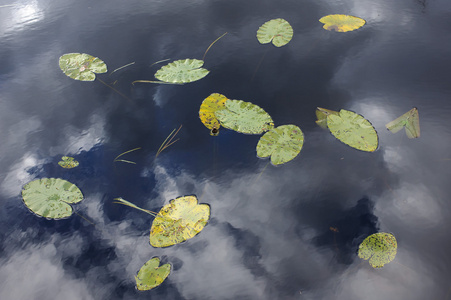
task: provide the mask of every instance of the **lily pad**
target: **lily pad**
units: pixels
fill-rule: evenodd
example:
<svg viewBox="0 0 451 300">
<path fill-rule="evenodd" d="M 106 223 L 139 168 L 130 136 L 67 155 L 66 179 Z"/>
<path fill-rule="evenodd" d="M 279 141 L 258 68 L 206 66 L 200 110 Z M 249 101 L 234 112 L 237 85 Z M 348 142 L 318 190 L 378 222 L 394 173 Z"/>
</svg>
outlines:
<svg viewBox="0 0 451 300">
<path fill-rule="evenodd" d="M 342 109 L 338 114 L 330 113 L 327 116 L 327 126 L 332 134 L 340 141 L 356 149 L 363 151 L 372 152 L 376 150 L 378 146 L 378 136 L 376 131 L 369 121 L 360 115 L 353 112 Z M 321 111 L 321 108 L 317 109 Z"/>
<path fill-rule="evenodd" d="M 225 103 L 225 109 L 219 110 L 215 112 L 215 115 L 222 125 L 226 128 L 239 132 L 249 134 L 260 134 L 273 128 L 274 124 L 272 119 L 268 113 L 258 106 L 254 104 L 240 100 L 227 100 Z"/>
<path fill-rule="evenodd" d="M 369 236 L 359 245 L 358 256 L 365 260 L 369 260 L 369 264 L 374 268 L 380 268 L 394 259 L 397 253 L 397 242 L 394 235 L 387 233 L 376 233 Z"/>
<path fill-rule="evenodd" d="M 172 200 L 159 211 L 152 224 L 150 232 L 150 244 L 154 247 L 166 247 L 180 243 L 193 237 L 201 231 L 203 230 L 210 217 L 210 206 L 206 204 L 198 204 L 198 199 L 194 196 L 184 196 Z"/>
<path fill-rule="evenodd" d="M 316 122 L 319 126 L 325 129 L 327 129 L 327 116 L 331 114 L 339 115 L 339 113 L 338 112 L 318 107 L 316 111 L 316 115 L 318 119 Z"/>
<path fill-rule="evenodd" d="M 58 163 L 61 167 L 69 169 L 72 168 L 77 167 L 79 164 L 80 163 L 73 158 L 74 157 L 63 156 L 61 161 L 58 162 Z"/>
<path fill-rule="evenodd" d="M 137 276 L 135 276 L 136 283 L 137 289 L 142 291 L 149 290 L 158 286 L 167 278 L 170 273 L 171 269 L 171 265 L 169 263 L 163 265 L 159 267 L 160 261 L 161 260 L 157 257 L 151 259 L 144 264 L 139 271 Z"/>
<path fill-rule="evenodd" d="M 293 36 L 293 30 L 290 24 L 284 19 L 278 18 L 279 19 L 274 19 L 266 22 L 258 29 L 257 33 L 257 37 L 258 41 L 262 44 L 266 44 L 272 42 L 276 47 L 280 47 L 285 45 L 290 42 Z"/>
<path fill-rule="evenodd" d="M 77 186 L 65 180 L 57 178 L 42 178 L 30 182 L 23 186 L 22 195 L 25 205 L 36 214 L 43 217 L 53 219 L 59 219 L 71 216 L 73 210 L 70 204 L 78 203 L 83 200 L 83 194 Z"/>
<path fill-rule="evenodd" d="M 401 116 L 390 122 L 385 125 L 387 129 L 391 131 L 392 133 L 396 133 L 404 127 L 408 138 L 416 138 L 420 137 L 419 114 L 417 108 L 413 108 Z"/>
<path fill-rule="evenodd" d="M 220 123 L 215 116 L 215 112 L 222 109 L 225 109 L 225 103 L 228 99 L 224 95 L 217 93 L 213 93 L 205 99 L 202 103 L 200 107 L 199 114 L 201 121 L 207 128 L 211 130 L 210 134 L 215 136 L 219 134 Z"/>
<path fill-rule="evenodd" d="M 333 14 L 322 17 L 319 21 L 324 24 L 323 28 L 330 31 L 334 30 L 338 32 L 346 32 L 355 30 L 363 26 L 366 22 L 365 20 L 358 17 L 348 15 L 340 14 Z"/>
<path fill-rule="evenodd" d="M 81 53 L 69 53 L 62 55 L 59 59 L 59 66 L 62 71 L 68 76 L 73 79 L 83 81 L 94 81 L 96 77 L 95 74 L 106 73 L 107 71 L 107 66 L 103 61 L 96 57 L 87 54 Z"/>
<path fill-rule="evenodd" d="M 267 132 L 261 137 L 257 145 L 257 156 L 264 158 L 270 156 L 272 164 L 277 165 L 285 163 L 293 159 L 298 155 L 302 148 L 304 140 L 304 136 L 300 128 L 294 125 L 282 125 Z"/>
<path fill-rule="evenodd" d="M 171 83 L 187 83 L 199 80 L 205 77 L 209 72 L 209 71 L 201 67 L 203 66 L 204 62 L 203 60 L 191 59 L 185 59 L 183 60 L 177 60 L 166 65 L 162 67 L 155 73 L 155 77 L 160 80 L 164 82 Z"/>
</svg>

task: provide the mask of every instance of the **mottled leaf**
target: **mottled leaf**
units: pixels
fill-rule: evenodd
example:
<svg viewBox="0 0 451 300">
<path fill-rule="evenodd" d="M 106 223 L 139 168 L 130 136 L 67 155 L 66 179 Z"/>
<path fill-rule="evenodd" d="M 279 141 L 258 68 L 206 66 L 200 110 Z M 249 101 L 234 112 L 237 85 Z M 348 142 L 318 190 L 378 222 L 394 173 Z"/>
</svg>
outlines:
<svg viewBox="0 0 451 300">
<path fill-rule="evenodd" d="M 264 158 L 265 157 L 271 156 L 271 160 L 272 164 L 277 165 L 285 163 L 293 159 L 298 155 L 302 148 L 304 140 L 304 136 L 300 128 L 294 125 L 282 125 L 267 132 L 261 137 L 257 145 L 257 156 Z"/>
<path fill-rule="evenodd" d="M 30 182 L 23 186 L 22 195 L 25 204 L 30 210 L 40 216 L 53 219 L 59 219 L 69 217 L 72 213 L 72 208 L 69 204 L 77 203 L 83 200 L 83 195 L 77 186 L 65 180 L 57 178 L 42 178 Z"/>
<path fill-rule="evenodd" d="M 323 28 L 327 30 L 334 30 L 338 32 L 345 32 L 352 31 L 361 27 L 367 22 L 360 18 L 352 16 L 340 14 L 333 14 L 322 17 L 319 21 L 324 24 Z"/>
<path fill-rule="evenodd" d="M 135 276 L 136 283 L 137 289 L 142 291 L 149 290 L 158 286 L 167 278 L 171 271 L 171 266 L 169 263 L 163 265 L 159 267 L 160 259 L 157 257 L 151 259 L 144 264 L 139 271 L 137 276 Z"/>
<path fill-rule="evenodd" d="M 73 158 L 74 157 L 63 156 L 61 161 L 58 162 L 58 163 L 61 167 L 70 169 L 71 168 L 77 167 L 79 164 L 80 163 Z"/>
<path fill-rule="evenodd" d="M 358 256 L 365 260 L 369 260 L 369 264 L 374 268 L 381 268 L 386 264 L 390 262 L 395 258 L 397 251 L 397 242 L 393 234 L 387 233 L 376 233 L 369 236 L 359 245 Z"/>
<path fill-rule="evenodd" d="M 290 24 L 284 19 L 278 18 L 279 19 L 274 19 L 266 22 L 258 29 L 257 33 L 257 37 L 258 41 L 262 44 L 266 44 L 272 42 L 276 47 L 280 47 L 285 45 L 292 39 L 293 35 L 293 30 Z"/>
<path fill-rule="evenodd" d="M 210 217 L 210 206 L 206 204 L 198 204 L 197 198 L 194 196 L 184 196 L 172 200 L 159 211 L 151 226 L 150 235 L 150 244 L 154 247 L 166 247 L 180 243 L 193 237 L 201 231 L 207 223 Z"/>
<path fill-rule="evenodd" d="M 203 66 L 204 62 L 203 60 L 191 59 L 185 59 L 183 60 L 178 60 L 170 63 L 162 67 L 155 73 L 155 77 L 160 80 L 164 82 L 171 83 L 187 83 L 199 80 L 205 77 L 209 72 L 209 71 L 201 67 Z"/>
<path fill-rule="evenodd" d="M 260 134 L 273 128 L 274 126 L 273 121 L 269 114 L 267 113 L 260 107 L 251 103 L 240 100 L 226 100 L 225 105 L 226 109 L 219 110 L 215 112 L 215 115 L 222 125 L 226 128 L 239 132 L 249 134 Z"/>
<path fill-rule="evenodd" d="M 225 103 L 227 99 L 224 95 L 217 93 L 213 93 L 205 99 L 202 103 L 200 107 L 199 114 L 201 121 L 207 128 L 211 130 L 210 134 L 215 136 L 219 133 L 220 123 L 215 116 L 215 112 L 222 109 L 225 109 Z"/>
<path fill-rule="evenodd" d="M 416 138 L 420 137 L 419 114 L 417 108 L 413 108 L 401 116 L 390 122 L 385 125 L 387 129 L 394 133 L 398 132 L 400 130 L 404 127 L 408 138 Z"/>
<path fill-rule="evenodd" d="M 61 70 L 68 76 L 73 79 L 83 81 L 94 81 L 96 77 L 94 73 L 98 73 L 98 74 L 107 72 L 107 66 L 103 61 L 96 57 L 87 54 L 81 53 L 71 53 L 62 55 L 59 59 L 59 65 Z"/>
<path fill-rule="evenodd" d="M 327 116 L 331 114 L 339 115 L 339 112 L 334 111 L 318 107 L 317 107 L 316 111 L 316 115 L 318 119 L 316 122 L 319 126 L 325 129 L 327 129 Z"/>
</svg>

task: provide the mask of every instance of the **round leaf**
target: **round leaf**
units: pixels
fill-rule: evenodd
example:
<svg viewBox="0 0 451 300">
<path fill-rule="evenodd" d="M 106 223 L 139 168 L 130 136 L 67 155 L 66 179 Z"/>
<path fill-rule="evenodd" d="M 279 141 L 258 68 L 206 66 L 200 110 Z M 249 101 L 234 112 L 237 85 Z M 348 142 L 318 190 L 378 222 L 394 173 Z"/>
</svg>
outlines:
<svg viewBox="0 0 451 300">
<path fill-rule="evenodd" d="M 286 45 L 292 38 L 293 34 L 293 30 L 290 24 L 284 19 L 279 18 L 275 19 L 269 21 L 265 23 L 258 29 L 257 33 L 257 37 L 258 41 L 262 44 L 266 44 L 272 42 L 276 47 L 280 47 Z"/>
<path fill-rule="evenodd" d="M 226 128 L 239 132 L 249 134 L 260 134 L 273 128 L 274 126 L 273 121 L 269 114 L 267 113 L 260 107 L 251 103 L 240 100 L 226 100 L 225 105 L 226 109 L 219 110 L 215 112 L 215 115 L 222 125 Z"/>
<path fill-rule="evenodd" d="M 203 60 L 191 59 L 186 59 L 182 60 L 178 60 L 170 63 L 166 65 L 161 68 L 155 73 L 155 77 L 160 80 L 164 82 L 173 83 L 187 83 L 199 80 L 205 77 L 209 72 L 209 71 L 201 67 L 203 66 L 204 62 Z"/>
<path fill-rule="evenodd" d="M 139 271 L 137 276 L 135 276 L 136 283 L 137 289 L 142 291 L 149 290 L 158 286 L 167 278 L 170 273 L 171 269 L 171 265 L 169 263 L 158 267 L 161 260 L 157 257 L 151 259 L 144 264 Z"/>
<path fill-rule="evenodd" d="M 83 81 L 94 81 L 96 77 L 94 73 L 103 73 L 107 72 L 107 66 L 103 61 L 96 57 L 87 54 L 81 53 L 68 53 L 70 54 L 65 54 L 59 58 L 59 65 L 61 70 L 68 76 L 73 79 Z"/>
<path fill-rule="evenodd" d="M 323 28 L 327 30 L 334 30 L 338 32 L 345 32 L 352 31 L 361 27 L 367 22 L 360 18 L 352 16 L 340 14 L 334 14 L 332 15 L 324 16 L 318 21 L 325 24 Z"/>
<path fill-rule="evenodd" d="M 219 130 L 220 124 L 215 115 L 215 112 L 225 108 L 225 103 L 227 99 L 224 95 L 217 93 L 213 93 L 204 100 L 201 105 L 199 112 L 199 116 L 202 122 L 207 128 L 211 130 L 211 135 L 217 135 Z"/>
<path fill-rule="evenodd" d="M 200 232 L 204 228 L 208 221 L 210 216 L 210 206 L 206 204 L 198 204 L 197 198 L 194 196 L 184 196 L 172 200 L 159 211 L 152 224 L 150 232 L 150 244 L 154 247 L 166 247 L 180 243 L 193 237 Z"/>
<path fill-rule="evenodd" d="M 372 152 L 376 150 L 378 146 L 378 135 L 371 123 L 360 115 L 353 112 L 341 109 L 339 115 L 333 114 L 327 115 L 327 126 L 333 135 L 342 142 L 356 149 L 364 151 Z"/>
<path fill-rule="evenodd" d="M 397 242 L 393 234 L 387 233 L 376 233 L 369 236 L 359 245 L 358 256 L 365 260 L 369 260 L 370 265 L 374 268 L 381 268 L 386 264 L 390 262 L 395 258 L 397 251 Z"/>
<path fill-rule="evenodd" d="M 74 157 L 63 156 L 61 161 L 58 162 L 58 163 L 61 167 L 70 169 L 71 168 L 77 167 L 79 164 L 80 163 L 73 158 Z"/>
<path fill-rule="evenodd" d="M 33 212 L 40 216 L 53 219 L 59 219 L 69 217 L 72 213 L 72 208 L 68 203 L 76 203 L 83 200 L 83 195 L 77 186 L 65 180 L 57 178 L 41 178 L 27 183 L 23 188 L 22 195 L 25 205 Z"/>
<path fill-rule="evenodd" d="M 271 160 L 272 164 L 277 165 L 285 163 L 293 159 L 298 155 L 302 148 L 304 140 L 304 136 L 300 128 L 294 125 L 282 125 L 267 132 L 261 137 L 257 145 L 257 156 L 264 158 L 265 157 L 271 156 Z"/>
</svg>

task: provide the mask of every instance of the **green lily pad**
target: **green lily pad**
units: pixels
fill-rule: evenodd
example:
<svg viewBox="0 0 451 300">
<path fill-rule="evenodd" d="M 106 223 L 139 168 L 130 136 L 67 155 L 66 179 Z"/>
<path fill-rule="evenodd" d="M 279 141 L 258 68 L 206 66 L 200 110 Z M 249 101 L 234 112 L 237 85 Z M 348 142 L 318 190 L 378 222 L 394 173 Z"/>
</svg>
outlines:
<svg viewBox="0 0 451 300">
<path fill-rule="evenodd" d="M 107 72 L 107 67 L 105 63 L 98 58 L 87 54 L 81 53 L 69 53 L 62 55 L 59 59 L 59 65 L 61 70 L 68 76 L 73 79 L 83 81 L 94 81 L 96 77 L 94 73 L 98 74 Z"/>
<path fill-rule="evenodd" d="M 154 247 L 166 247 L 180 243 L 193 237 L 201 231 L 203 230 L 210 217 L 210 206 L 206 204 L 198 204 L 198 199 L 194 196 L 184 196 L 172 200 L 159 211 L 152 224 L 150 232 L 150 244 Z"/>
<path fill-rule="evenodd" d="M 77 167 L 79 164 L 80 163 L 73 158 L 74 157 L 63 156 L 61 161 L 58 162 L 58 163 L 61 167 L 69 169 L 72 168 Z"/>
<path fill-rule="evenodd" d="M 413 108 L 401 116 L 390 122 L 385 125 L 387 129 L 391 131 L 392 133 L 396 133 L 404 127 L 408 138 L 418 138 L 420 135 L 419 114 L 417 108 Z"/>
<path fill-rule="evenodd" d="M 353 112 L 342 109 L 339 113 L 327 113 L 327 126 L 332 134 L 340 141 L 356 149 L 363 151 L 372 152 L 376 150 L 378 146 L 378 136 L 376 131 L 370 122 L 360 115 Z M 318 110 L 328 111 L 323 109 L 319 108 Z"/>
<path fill-rule="evenodd" d="M 217 93 L 213 93 L 205 99 L 202 103 L 200 107 L 199 114 L 201 121 L 207 128 L 211 130 L 210 134 L 214 136 L 218 135 L 220 126 L 220 124 L 215 115 L 215 112 L 225 108 L 225 103 L 228 99 L 224 95 Z"/>
<path fill-rule="evenodd" d="M 240 100 L 227 100 L 225 103 L 225 109 L 219 110 L 215 112 L 215 115 L 223 127 L 242 133 L 251 134 L 260 134 L 273 128 L 274 124 L 272 119 L 268 113 L 258 106 L 254 104 Z"/>
<path fill-rule="evenodd" d="M 164 82 L 171 83 L 187 83 L 199 80 L 205 77 L 209 72 L 209 71 L 201 67 L 203 66 L 204 62 L 203 60 L 191 59 L 185 59 L 183 60 L 178 60 L 170 63 L 162 67 L 155 73 L 155 77 L 160 80 Z"/>
<path fill-rule="evenodd" d="M 151 259 L 144 264 L 139 271 L 137 276 L 135 276 L 136 283 L 137 289 L 142 291 L 149 290 L 158 286 L 167 278 L 171 271 L 171 266 L 169 263 L 163 265 L 159 267 L 160 261 L 161 260 L 157 257 Z"/>
<path fill-rule="evenodd" d="M 359 245 L 358 256 L 365 260 L 369 260 L 369 264 L 374 268 L 380 268 L 394 259 L 397 253 L 397 242 L 393 234 L 387 233 L 376 233 L 369 236 Z"/>
<path fill-rule="evenodd" d="M 264 158 L 270 156 L 272 164 L 277 165 L 285 163 L 293 159 L 298 155 L 302 148 L 304 140 L 304 136 L 300 128 L 294 125 L 282 125 L 267 132 L 261 137 L 257 145 L 257 156 Z"/>
<path fill-rule="evenodd" d="M 293 36 L 293 30 L 290 24 L 284 19 L 278 18 L 279 19 L 274 19 L 266 22 L 258 29 L 257 33 L 257 37 L 258 41 L 262 44 L 266 44 L 272 42 L 276 47 L 280 47 L 285 45 L 290 42 Z"/>
<path fill-rule="evenodd" d="M 330 110 L 318 107 L 316 111 L 316 115 L 318 119 L 316 122 L 319 126 L 325 129 L 327 129 L 327 116 L 331 114 L 339 115 L 339 113 L 335 111 Z"/>
<path fill-rule="evenodd" d="M 22 195 L 25 205 L 36 214 L 43 217 L 53 219 L 59 219 L 71 216 L 73 210 L 70 204 L 78 203 L 83 200 L 83 194 L 77 186 L 65 180 L 57 178 L 42 178 L 30 182 L 23 186 Z"/>
</svg>

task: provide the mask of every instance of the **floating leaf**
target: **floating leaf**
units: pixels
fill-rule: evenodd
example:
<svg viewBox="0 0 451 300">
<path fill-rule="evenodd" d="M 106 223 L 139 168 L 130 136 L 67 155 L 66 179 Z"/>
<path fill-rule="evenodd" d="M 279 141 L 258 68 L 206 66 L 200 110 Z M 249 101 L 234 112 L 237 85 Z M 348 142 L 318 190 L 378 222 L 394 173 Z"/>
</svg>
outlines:
<svg viewBox="0 0 451 300">
<path fill-rule="evenodd" d="M 207 128 L 211 130 L 211 135 L 217 135 L 220 127 L 220 124 L 215 115 L 215 112 L 225 108 L 225 103 L 227 99 L 224 95 L 217 93 L 213 93 L 205 99 L 202 103 L 200 107 L 199 114 L 201 121 Z"/>
<path fill-rule="evenodd" d="M 73 158 L 74 157 L 63 156 L 61 161 L 58 162 L 58 163 L 61 167 L 69 169 L 72 168 L 77 167 L 79 164 L 80 163 Z"/>
<path fill-rule="evenodd" d="M 398 132 L 400 130 L 404 127 L 408 138 L 416 138 L 420 137 L 419 114 L 417 108 L 413 108 L 401 116 L 390 122 L 385 125 L 387 129 L 394 133 Z"/>
<path fill-rule="evenodd" d="M 137 276 L 135 276 L 136 283 L 137 289 L 142 291 L 149 290 L 158 286 L 167 278 L 170 273 L 171 269 L 171 265 L 169 263 L 163 265 L 159 267 L 160 259 L 157 257 L 151 259 L 144 264 L 139 271 Z"/>
<path fill-rule="evenodd" d="M 352 31 L 361 27 L 367 22 L 360 18 L 352 16 L 340 14 L 334 14 L 328 15 L 323 17 L 319 20 L 320 22 L 326 24 L 322 27 L 327 30 L 334 30 L 338 32 L 345 32 Z"/>
<path fill-rule="evenodd" d="M 273 121 L 269 114 L 267 113 L 260 107 L 251 103 L 240 100 L 227 100 L 225 103 L 225 109 L 219 110 L 215 112 L 215 115 L 222 125 L 226 128 L 239 132 L 249 134 L 260 134 L 273 128 L 274 126 Z"/>
<path fill-rule="evenodd" d="M 197 198 L 194 196 L 184 196 L 172 200 L 159 211 L 151 226 L 150 235 L 150 244 L 154 247 L 166 247 L 180 243 L 193 237 L 201 231 L 207 223 L 210 217 L 210 207 L 206 204 L 198 204 Z"/>
<path fill-rule="evenodd" d="M 272 164 L 277 165 L 285 163 L 293 159 L 298 155 L 302 148 L 304 140 L 304 136 L 300 128 L 294 125 L 282 125 L 267 132 L 261 137 L 257 145 L 257 156 L 264 158 L 265 157 L 271 156 L 271 160 Z"/>
<path fill-rule="evenodd" d="M 316 122 L 319 126 L 325 129 L 327 129 L 327 116 L 331 114 L 339 115 L 339 113 L 338 112 L 318 107 L 316 111 L 316 115 L 318 119 Z"/>
<path fill-rule="evenodd" d="M 65 180 L 57 178 L 41 178 L 27 183 L 23 188 L 22 195 L 25 205 L 33 212 L 40 216 L 53 219 L 59 219 L 69 217 L 72 213 L 72 208 L 69 204 L 77 203 L 83 200 L 83 195 L 77 186 Z"/>
<path fill-rule="evenodd" d="M 393 234 L 387 233 L 376 233 L 369 236 L 359 245 L 358 256 L 365 260 L 369 260 L 369 264 L 374 268 L 381 268 L 386 264 L 390 262 L 395 258 L 397 251 L 397 242 Z"/>
<path fill-rule="evenodd" d="M 272 42 L 276 47 L 280 47 L 285 45 L 292 39 L 293 35 L 293 30 L 290 24 L 284 19 L 278 18 L 279 19 L 274 19 L 266 22 L 258 29 L 257 33 L 257 37 L 258 41 L 262 44 L 266 44 Z"/>
<path fill-rule="evenodd" d="M 338 114 L 332 113 L 327 113 L 327 126 L 333 135 L 342 142 L 356 149 L 369 152 L 372 152 L 376 150 L 378 146 L 378 135 L 371 123 L 360 115 L 353 112 L 342 109 Z M 318 110 L 327 111 L 327 110 L 321 108 L 317 108 Z"/>
<path fill-rule="evenodd" d="M 209 72 L 209 71 L 201 67 L 203 66 L 204 62 L 203 60 L 191 59 L 186 59 L 182 60 L 178 60 L 170 63 L 162 67 L 155 73 L 155 77 L 160 80 L 167 83 L 187 83 L 199 80 L 205 77 Z"/>
<path fill-rule="evenodd" d="M 68 76 L 73 79 L 83 81 L 94 81 L 96 77 L 94 73 L 98 73 L 98 74 L 107 72 L 107 66 L 103 61 L 96 57 L 87 54 L 81 53 L 71 53 L 62 55 L 59 59 L 59 65 L 62 71 Z"/>
</svg>

